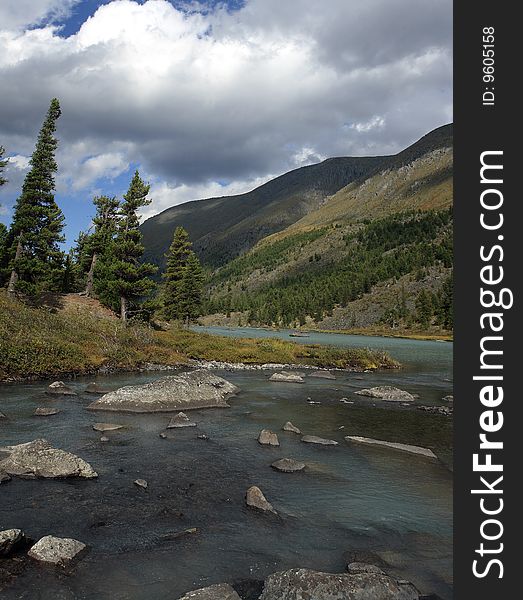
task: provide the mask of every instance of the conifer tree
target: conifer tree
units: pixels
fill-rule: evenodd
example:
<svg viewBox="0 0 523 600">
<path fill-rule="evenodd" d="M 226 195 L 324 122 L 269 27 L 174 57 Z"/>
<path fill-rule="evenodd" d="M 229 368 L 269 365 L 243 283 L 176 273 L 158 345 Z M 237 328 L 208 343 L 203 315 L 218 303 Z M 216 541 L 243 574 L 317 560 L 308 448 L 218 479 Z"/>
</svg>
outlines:
<svg viewBox="0 0 523 600">
<path fill-rule="evenodd" d="M 56 165 L 55 156 L 58 142 L 54 135 L 56 128 L 56 122 L 61 113 L 58 99 L 53 99 L 38 137 L 35 149 L 30 160 L 30 168 L 23 183 L 22 190 L 15 207 L 14 217 L 9 234 L 10 247 L 9 249 L 11 274 L 8 287 L 9 293 L 14 293 L 17 287 L 30 294 L 45 290 L 56 291 L 60 290 L 64 255 L 58 244 L 64 241 L 62 234 L 64 217 L 54 198 Z"/>
<path fill-rule="evenodd" d="M 201 312 L 204 278 L 202 267 L 195 253 L 190 250 L 184 269 L 180 285 L 180 290 L 181 294 L 179 310 L 181 319 L 187 324 L 200 316 Z"/>
<path fill-rule="evenodd" d="M 130 312 L 141 298 L 148 295 L 153 289 L 155 285 L 149 276 L 156 272 L 157 267 L 148 263 L 141 263 L 140 259 L 144 250 L 137 212 L 142 206 L 146 206 L 151 202 L 147 198 L 150 186 L 144 183 L 137 170 L 134 175 L 127 193 L 123 196 L 124 200 L 120 207 L 117 233 L 111 246 L 109 271 L 113 278 L 109 286 L 119 299 L 121 320 L 126 323 Z"/>
<path fill-rule="evenodd" d="M 177 227 L 175 231 L 171 245 L 166 255 L 166 269 L 162 276 L 164 280 L 161 292 L 161 300 L 163 307 L 163 314 L 168 320 L 181 319 L 182 317 L 181 309 L 182 297 L 182 282 L 184 277 L 184 273 L 188 258 L 191 252 L 191 243 L 187 231 L 182 227 Z"/>
<path fill-rule="evenodd" d="M 0 145 L 0 186 L 4 185 L 8 181 L 2 175 L 5 168 L 7 166 L 8 160 L 3 158 L 5 151 L 4 147 Z"/>
</svg>

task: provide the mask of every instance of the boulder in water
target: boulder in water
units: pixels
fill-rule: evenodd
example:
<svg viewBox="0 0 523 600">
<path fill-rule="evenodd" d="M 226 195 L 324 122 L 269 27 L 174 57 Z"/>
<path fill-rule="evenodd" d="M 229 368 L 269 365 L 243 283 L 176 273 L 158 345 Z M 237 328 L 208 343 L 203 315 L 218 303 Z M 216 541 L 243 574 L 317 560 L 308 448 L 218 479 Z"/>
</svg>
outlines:
<svg viewBox="0 0 523 600">
<path fill-rule="evenodd" d="M 40 539 L 28 552 L 28 556 L 40 562 L 61 566 L 65 566 L 80 555 L 86 549 L 86 545 L 76 540 L 69 538 L 60 538 L 49 535 Z"/>
<path fill-rule="evenodd" d="M 333 380 L 337 379 L 335 375 L 328 371 L 322 370 L 316 370 L 318 371 L 314 371 L 309 374 L 310 377 Z"/>
<path fill-rule="evenodd" d="M 200 369 L 171 376 L 167 376 L 143 385 L 126 386 L 105 395 L 88 406 L 90 410 L 100 410 L 145 413 L 166 412 L 194 409 L 218 407 L 229 407 L 225 397 L 239 392 L 237 387 L 224 379 L 213 374 L 206 370 Z"/>
<path fill-rule="evenodd" d="M 277 514 L 275 510 L 265 497 L 260 488 L 256 486 L 252 486 L 247 490 L 246 495 L 246 503 L 248 507 L 265 512 L 270 512 L 274 514 Z"/>
<path fill-rule="evenodd" d="M 290 473 L 304 470 L 306 466 L 305 463 L 300 462 L 290 458 L 283 458 L 278 460 L 271 464 L 271 467 L 278 471 L 286 473 Z"/>
<path fill-rule="evenodd" d="M 217 584 L 189 592 L 178 600 L 242 600 L 236 592 L 229 584 Z"/>
<path fill-rule="evenodd" d="M 22 543 L 24 539 L 24 535 L 21 529 L 9 529 L 8 530 L 0 531 L 0 556 L 4 557 L 9 555 L 13 551 Z"/>
<path fill-rule="evenodd" d="M 284 425 L 282 429 L 285 431 L 290 432 L 297 433 L 295 434 L 301 435 L 301 430 L 295 426 L 289 421 L 284 424 Z"/>
<path fill-rule="evenodd" d="M 36 416 L 51 416 L 59 413 L 60 411 L 59 409 L 42 407 L 40 407 L 35 410 L 33 414 Z"/>
<path fill-rule="evenodd" d="M 431 449 L 405 444 L 390 442 L 358 436 L 346 436 L 345 439 L 348 442 L 352 442 L 383 447 L 428 457 L 436 459 L 437 457 Z"/>
<path fill-rule="evenodd" d="M 197 427 L 196 423 L 191 421 L 187 415 L 183 412 L 180 412 L 172 418 L 167 426 L 167 429 L 174 428 Z"/>
<path fill-rule="evenodd" d="M 392 386 L 378 386 L 373 388 L 363 389 L 355 392 L 356 394 L 373 398 L 380 399 L 387 401 L 410 402 L 414 401 L 415 397 L 408 392 Z"/>
<path fill-rule="evenodd" d="M 273 432 L 264 428 L 260 433 L 258 437 L 258 442 L 262 445 L 279 446 L 279 441 L 277 435 Z"/>
<path fill-rule="evenodd" d="M 89 394 L 94 394 L 103 395 L 109 393 L 110 393 L 111 390 L 105 388 L 96 382 L 90 382 L 86 387 L 85 392 Z"/>
<path fill-rule="evenodd" d="M 77 392 L 75 392 L 62 381 L 55 381 L 48 386 L 46 393 L 52 395 L 62 395 L 75 396 Z"/>
<path fill-rule="evenodd" d="M 304 380 L 302 376 L 297 374 L 291 373 L 280 372 L 278 373 L 274 373 L 269 379 L 269 381 L 276 382 L 301 383 L 304 383 Z"/>
<path fill-rule="evenodd" d="M 43 439 L 38 439 L 30 442 L 12 446 L 0 447 L 0 453 L 7 453 L 7 456 L 0 461 L 0 471 L 23 478 L 66 478 L 70 477 L 93 478 L 98 476 L 89 463 L 69 452 L 52 447 L 50 443 Z"/>
<path fill-rule="evenodd" d="M 104 432 L 109 431 L 113 431 L 118 430 L 124 428 L 124 426 L 119 424 L 107 423 L 103 423 L 99 422 L 101 423 L 96 423 L 92 426 L 95 431 Z"/>
<path fill-rule="evenodd" d="M 135 485 L 143 489 L 147 489 L 148 487 L 148 483 L 146 480 L 142 479 L 136 479 L 134 482 Z"/>
<path fill-rule="evenodd" d="M 348 573 L 338 574 L 326 573 L 305 569 L 292 569 L 287 571 L 272 574 L 265 581 L 264 588 L 260 600 L 388 600 L 418 600 L 420 594 L 413 585 L 407 582 L 404 584 L 386 575 L 378 573 Z"/>
<path fill-rule="evenodd" d="M 312 435 L 306 435 L 301 438 L 302 442 L 315 444 L 322 445 L 329 445 L 334 446 L 338 445 L 338 442 L 334 440 L 327 439 Z"/>
</svg>

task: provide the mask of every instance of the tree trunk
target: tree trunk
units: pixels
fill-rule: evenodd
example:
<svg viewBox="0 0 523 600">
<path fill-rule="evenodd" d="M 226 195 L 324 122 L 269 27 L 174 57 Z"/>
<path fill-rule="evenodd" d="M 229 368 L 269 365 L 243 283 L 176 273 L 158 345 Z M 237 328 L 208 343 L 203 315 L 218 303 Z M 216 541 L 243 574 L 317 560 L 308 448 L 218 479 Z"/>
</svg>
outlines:
<svg viewBox="0 0 523 600">
<path fill-rule="evenodd" d="M 128 301 L 126 297 L 121 295 L 120 299 L 121 303 L 121 321 L 125 324 L 127 323 L 127 319 Z"/>
<path fill-rule="evenodd" d="M 97 259 L 97 255 L 98 254 L 94 253 L 92 259 L 89 271 L 87 277 L 85 293 L 86 296 L 89 297 L 93 295 L 94 277 L 94 270 L 96 265 Z"/>
<path fill-rule="evenodd" d="M 14 294 L 16 289 L 16 284 L 19 278 L 16 268 L 13 268 L 11 272 L 10 278 L 7 290 L 9 294 Z M 15 262 L 20 259 L 23 251 L 21 236 L 20 234 L 18 241 L 15 256 Z"/>
</svg>

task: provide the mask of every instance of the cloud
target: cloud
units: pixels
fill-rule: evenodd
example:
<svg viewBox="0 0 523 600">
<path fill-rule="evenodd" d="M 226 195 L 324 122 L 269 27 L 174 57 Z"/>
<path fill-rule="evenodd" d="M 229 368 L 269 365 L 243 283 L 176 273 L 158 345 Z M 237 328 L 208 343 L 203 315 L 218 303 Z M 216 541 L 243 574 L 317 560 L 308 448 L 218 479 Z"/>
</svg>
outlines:
<svg viewBox="0 0 523 600">
<path fill-rule="evenodd" d="M 28 26 L 41 24 L 41 23 L 65 18 L 69 13 L 72 7 L 81 0 L 2 0 L 0 4 L 0 21 L 2 29 L 13 30 L 17 30 Z"/>
<path fill-rule="evenodd" d="M 242 9 L 230 13 L 222 4 L 209 11 L 179 10 L 165 0 L 149 0 L 141 4 L 130 0 L 115 0 L 99 8 L 74 35 L 64 39 L 52 25 L 24 31 L 0 31 L 0 75 L 3 91 L 0 131 L 2 144 L 9 150 L 29 155 L 50 98 L 58 96 L 64 113 L 59 122 L 61 182 L 77 191 L 122 172 L 124 165 L 137 164 L 155 179 L 159 193 L 149 212 L 178 202 L 214 194 L 219 181 L 247 183 L 331 156 L 388 153 L 398 151 L 433 128 L 451 120 L 452 0 L 330 0 L 327 6 L 314 0 L 248 0 Z M 73 3 L 37 0 L 32 18 L 40 21 L 55 10 L 66 10 Z M 7 0 L 9 23 L 15 23 L 15 0 Z"/>
</svg>

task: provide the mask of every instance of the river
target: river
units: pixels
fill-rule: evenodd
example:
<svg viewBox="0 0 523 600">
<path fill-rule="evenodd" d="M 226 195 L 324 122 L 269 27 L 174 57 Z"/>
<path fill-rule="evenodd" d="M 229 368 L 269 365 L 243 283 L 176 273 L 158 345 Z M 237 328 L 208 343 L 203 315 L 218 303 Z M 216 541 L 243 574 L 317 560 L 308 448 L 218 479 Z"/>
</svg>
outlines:
<svg viewBox="0 0 523 600">
<path fill-rule="evenodd" d="M 452 393 L 452 344 L 359 336 L 314 334 L 294 341 L 386 349 L 405 366 L 401 370 L 359 374 L 338 372 L 336 381 L 306 378 L 305 384 L 272 383 L 264 371 L 217 372 L 239 386 L 242 392 L 230 400 L 231 408 L 191 412 L 199 427 L 175 432 L 172 439 L 159 438 L 169 419 L 167 415 L 94 414 L 84 409 L 93 398 L 82 391 L 92 378 L 77 378 L 70 384 L 79 394 L 73 397 L 46 397 L 46 382 L 0 386 L 0 409 L 9 418 L 0 423 L 3 445 L 43 438 L 90 461 L 100 477 L 92 481 L 17 480 L 1 485 L 1 529 L 19 527 L 35 540 L 47 534 L 78 539 L 89 545 L 89 553 L 72 569 L 61 572 L 24 562 L 19 574 L 2 592 L 2 598 L 77 599 L 175 599 L 188 590 L 223 581 L 260 580 L 273 571 L 299 566 L 341 573 L 354 553 L 371 553 L 387 563 L 393 575 L 412 580 L 425 593 L 435 592 L 446 600 L 452 599 L 452 517 L 451 418 L 424 413 L 411 407 L 390 406 L 354 395 L 356 389 L 381 384 L 396 385 L 420 396 L 416 403 L 440 404 L 442 396 Z M 349 434 L 401 439 L 433 447 L 443 460 L 439 462 L 395 451 L 349 445 L 342 438 Z M 279 513 L 279 518 L 254 513 L 244 507 L 245 490 L 251 485 L 258 485 Z M 340 441 L 339 447 L 318 447 L 301 443 L 297 435 L 280 431 L 287 419 L 306 432 Z M 150 381 L 162 375 L 157 373 L 97 376 L 96 380 L 110 388 Z M 271 470 L 270 463 L 284 455 L 307 462 L 306 472 L 285 475 Z M 247 329 L 235 331 L 215 328 L 210 331 L 231 336 L 288 337 L 288 333 Z M 106 434 L 111 440 L 105 444 L 91 426 L 96 420 L 124 424 L 127 428 Z M 278 432 L 280 448 L 261 447 L 255 440 L 262 427 Z M 37 406 L 54 406 L 62 412 L 50 417 L 32 416 Z M 199 531 L 168 541 L 164 536 L 193 527 Z M 132 484 L 137 477 L 149 481 L 147 491 Z M 204 432 L 209 440 L 196 438 Z"/>
</svg>

